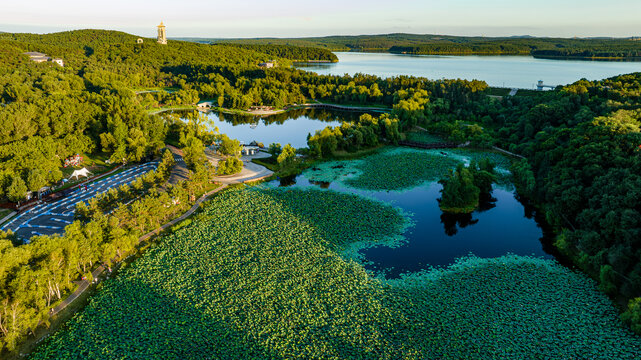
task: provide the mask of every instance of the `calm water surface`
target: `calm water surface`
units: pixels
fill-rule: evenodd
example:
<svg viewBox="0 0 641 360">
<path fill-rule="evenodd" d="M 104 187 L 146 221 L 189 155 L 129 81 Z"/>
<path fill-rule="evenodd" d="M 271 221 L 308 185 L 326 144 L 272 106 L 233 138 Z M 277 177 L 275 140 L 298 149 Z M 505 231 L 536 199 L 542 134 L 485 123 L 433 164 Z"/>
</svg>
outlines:
<svg viewBox="0 0 641 360">
<path fill-rule="evenodd" d="M 385 272 L 388 277 L 397 277 L 402 273 L 413 272 L 435 266 L 447 266 L 458 258 L 471 254 L 482 257 L 495 257 L 510 253 L 520 255 L 531 255 L 543 257 L 552 257 L 546 251 L 544 234 L 534 217 L 533 213 L 517 200 L 513 191 L 497 188 L 492 193 L 493 198 L 483 203 L 481 209 L 468 216 L 458 216 L 445 215 L 438 207 L 441 186 L 437 183 L 431 183 L 402 192 L 362 191 L 343 186 L 340 182 L 318 184 L 311 182 L 302 174 L 289 186 L 315 187 L 359 194 L 389 203 L 411 213 L 414 224 L 405 235 L 408 243 L 396 248 L 382 246 L 360 250 L 368 264 L 367 269 Z M 338 126 L 341 121 L 350 120 L 360 114 L 320 110 L 302 110 L 265 118 L 209 113 L 204 115 L 223 133 L 248 143 L 254 140 L 266 144 L 277 142 L 283 144 L 289 143 L 296 147 L 306 147 L 306 135 L 329 125 Z M 184 119 L 203 115 L 196 112 L 184 112 L 179 115 Z"/>
<path fill-rule="evenodd" d="M 372 270 L 384 272 L 389 278 L 394 278 L 403 273 L 414 272 L 433 267 L 443 267 L 449 265 L 459 258 L 471 254 L 487 258 L 502 256 L 509 253 L 519 255 L 530 255 L 547 258 L 552 258 L 547 240 L 541 227 L 535 218 L 536 214 L 518 201 L 513 191 L 497 188 L 493 189 L 492 198 L 482 204 L 481 208 L 468 216 L 454 216 L 444 214 L 438 206 L 441 184 L 431 183 L 403 192 L 367 192 L 345 187 L 338 183 L 312 183 L 303 175 L 296 178 L 294 184 L 288 183 L 287 186 L 306 187 L 315 187 L 359 194 L 377 199 L 398 207 L 411 214 L 414 224 L 405 235 L 408 243 L 396 248 L 381 246 L 365 249 L 360 252 L 368 263 L 365 267 Z"/>
<path fill-rule="evenodd" d="M 619 62 L 536 59 L 530 56 L 442 56 L 377 53 L 337 52 L 339 62 L 334 64 L 299 65 L 299 68 L 323 74 L 340 75 L 361 73 L 387 77 L 402 75 L 420 76 L 432 79 L 451 79 L 482 80 L 487 82 L 490 86 L 532 89 L 538 80 L 542 80 L 548 85 L 565 85 L 581 79 L 598 80 L 622 74 L 641 71 L 641 62 Z"/>
<path fill-rule="evenodd" d="M 213 126 L 217 127 L 220 133 L 225 134 L 233 139 L 237 139 L 247 144 L 253 141 L 260 142 L 267 146 L 271 143 L 279 143 L 283 146 L 289 144 L 296 148 L 307 147 L 307 134 L 314 134 L 317 130 L 321 130 L 328 126 L 340 126 L 341 122 L 354 120 L 363 113 L 351 112 L 331 111 L 315 109 L 290 110 L 286 113 L 269 116 L 265 118 L 212 112 L 204 114 Z M 200 113 L 193 111 L 179 111 L 183 120 L 197 115 Z"/>
</svg>

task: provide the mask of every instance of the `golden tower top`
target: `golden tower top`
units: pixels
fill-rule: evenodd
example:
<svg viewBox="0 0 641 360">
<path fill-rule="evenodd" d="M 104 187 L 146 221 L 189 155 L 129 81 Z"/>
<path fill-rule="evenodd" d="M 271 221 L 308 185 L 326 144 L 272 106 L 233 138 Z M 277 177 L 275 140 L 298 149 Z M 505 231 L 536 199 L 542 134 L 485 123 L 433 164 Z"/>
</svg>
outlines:
<svg viewBox="0 0 641 360">
<path fill-rule="evenodd" d="M 166 33 L 166 29 L 162 21 L 161 21 L 160 25 L 157 26 L 158 30 L 158 34 L 157 41 L 159 44 L 167 44 Z"/>
</svg>

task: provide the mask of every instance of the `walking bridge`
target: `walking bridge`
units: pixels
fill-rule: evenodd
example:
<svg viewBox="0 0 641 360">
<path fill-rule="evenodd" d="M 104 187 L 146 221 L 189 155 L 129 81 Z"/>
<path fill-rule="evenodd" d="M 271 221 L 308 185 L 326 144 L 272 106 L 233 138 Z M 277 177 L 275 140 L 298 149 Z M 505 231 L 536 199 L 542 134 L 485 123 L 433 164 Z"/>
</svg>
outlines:
<svg viewBox="0 0 641 360">
<path fill-rule="evenodd" d="M 425 143 L 410 141 L 399 141 L 398 144 L 402 146 L 425 149 L 437 149 L 456 148 L 461 146 L 456 143 L 451 142 L 435 143 Z"/>
</svg>

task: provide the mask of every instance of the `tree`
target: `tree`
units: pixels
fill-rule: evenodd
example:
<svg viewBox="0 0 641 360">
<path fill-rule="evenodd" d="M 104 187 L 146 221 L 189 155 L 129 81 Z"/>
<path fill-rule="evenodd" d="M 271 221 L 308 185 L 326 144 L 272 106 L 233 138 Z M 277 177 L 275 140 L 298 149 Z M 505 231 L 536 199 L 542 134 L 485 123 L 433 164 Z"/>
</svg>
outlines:
<svg viewBox="0 0 641 360">
<path fill-rule="evenodd" d="M 291 168 L 294 165 L 296 157 L 296 149 L 289 144 L 287 144 L 283 149 L 283 150 L 277 159 L 278 164 L 281 171 Z"/>
<path fill-rule="evenodd" d="M 269 145 L 268 152 L 269 153 L 270 153 L 273 159 L 277 159 L 277 158 L 280 154 L 282 152 L 282 148 L 280 143 L 272 143 Z"/>
<path fill-rule="evenodd" d="M 474 181 L 474 185 L 479 188 L 480 194 L 487 195 L 491 193 L 493 184 L 496 180 L 496 177 L 494 173 L 494 169 L 495 165 L 488 159 L 483 159 L 478 163 L 472 161 L 469 167 L 473 177 Z"/>
<path fill-rule="evenodd" d="M 231 175 L 239 173 L 243 168 L 243 162 L 235 157 L 231 157 L 224 160 L 218 161 L 217 175 Z"/>
<path fill-rule="evenodd" d="M 140 129 L 132 128 L 130 131 L 129 137 L 127 139 L 128 148 L 128 152 L 127 159 L 132 162 L 140 162 L 147 153 L 148 147 L 148 143 L 147 139 L 144 134 Z"/>
<path fill-rule="evenodd" d="M 184 160 L 188 168 L 194 171 L 197 167 L 202 165 L 206 160 L 205 149 L 204 145 L 200 139 L 192 135 L 188 135 L 186 139 L 183 140 L 184 147 L 182 148 Z"/>
<path fill-rule="evenodd" d="M 46 178 L 46 174 L 43 170 L 39 169 L 34 169 L 29 172 L 27 180 L 28 189 L 31 191 L 37 191 L 43 187 L 46 186 L 47 182 Z"/>
<path fill-rule="evenodd" d="M 474 179 L 471 171 L 460 162 L 455 171 L 450 170 L 449 175 L 438 182 L 444 186 L 440 191 L 442 195 L 438 206 L 445 212 L 452 213 L 470 213 L 475 210 L 479 203 L 479 198 L 480 192 L 479 188 L 474 185 Z"/>
<path fill-rule="evenodd" d="M 600 267 L 599 287 L 602 291 L 608 294 L 615 294 L 617 290 L 616 281 L 616 275 L 611 265 L 605 265 Z"/>
<path fill-rule="evenodd" d="M 18 202 L 24 199 L 26 195 L 27 191 L 27 187 L 23 179 L 18 175 L 14 175 L 9 186 L 6 191 L 7 198 L 11 201 Z"/>
<path fill-rule="evenodd" d="M 514 163 L 511 168 L 511 172 L 513 176 L 513 181 L 520 195 L 530 198 L 534 195 L 534 193 L 536 182 L 534 174 L 530 165 L 527 160 L 523 159 L 519 161 Z"/>
<path fill-rule="evenodd" d="M 236 157 L 240 157 L 241 152 L 242 148 L 239 141 L 235 139 L 231 139 L 224 134 L 221 135 L 220 144 L 218 150 L 219 154 Z"/>
<path fill-rule="evenodd" d="M 628 323 L 633 331 L 641 336 L 641 297 L 637 297 L 629 301 L 627 309 L 621 316 L 621 318 L 624 322 Z"/>
</svg>

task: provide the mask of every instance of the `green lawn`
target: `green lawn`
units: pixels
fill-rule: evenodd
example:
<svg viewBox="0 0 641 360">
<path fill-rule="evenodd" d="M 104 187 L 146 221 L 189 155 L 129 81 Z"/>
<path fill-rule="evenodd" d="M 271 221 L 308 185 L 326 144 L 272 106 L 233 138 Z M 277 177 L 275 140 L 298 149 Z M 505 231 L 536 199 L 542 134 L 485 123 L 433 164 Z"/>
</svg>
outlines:
<svg viewBox="0 0 641 360">
<path fill-rule="evenodd" d="M 7 216 L 12 213 L 16 214 L 15 213 L 15 212 L 8 209 L 0 208 L 0 220 L 4 219 Z M 2 221 L 0 221 L 0 225 L 2 225 Z"/>
</svg>

